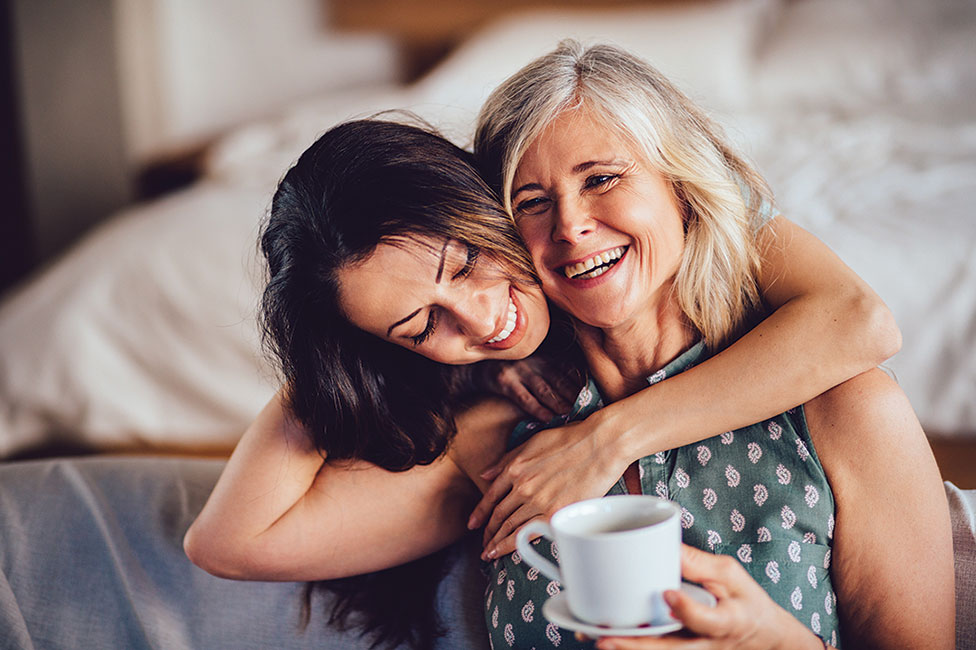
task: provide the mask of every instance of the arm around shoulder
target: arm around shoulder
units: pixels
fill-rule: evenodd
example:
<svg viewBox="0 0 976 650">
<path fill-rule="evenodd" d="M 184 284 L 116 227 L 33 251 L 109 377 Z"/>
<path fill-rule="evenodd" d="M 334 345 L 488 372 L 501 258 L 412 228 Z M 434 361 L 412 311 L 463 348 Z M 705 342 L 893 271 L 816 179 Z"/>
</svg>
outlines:
<svg viewBox="0 0 976 650">
<path fill-rule="evenodd" d="M 777 216 L 758 234 L 762 261 L 759 281 L 764 300 L 777 312 L 784 307 L 802 311 L 816 342 L 820 342 L 826 359 L 845 364 L 853 370 L 845 379 L 883 363 L 899 351 L 902 343 L 901 334 L 892 313 L 877 293 L 820 239 L 783 216 Z"/>
<path fill-rule="evenodd" d="M 375 571 L 416 559 L 450 544 L 464 533 L 467 513 L 477 497 L 477 489 L 447 454 L 429 465 L 395 473 L 364 461 L 327 461 L 312 444 L 303 427 L 287 412 L 280 393 L 267 405 L 241 439 L 204 508 L 185 536 L 184 548 L 191 561 L 211 573 L 225 578 L 263 580 L 324 580 Z"/>
<path fill-rule="evenodd" d="M 834 493 L 836 512 L 831 569 L 846 643 L 855 647 L 916 648 L 952 648 L 954 644 L 954 583 L 953 554 L 948 507 L 939 471 L 923 431 L 903 391 L 881 370 L 872 370 L 842 384 L 808 403 L 805 408 L 813 442 Z"/>
</svg>

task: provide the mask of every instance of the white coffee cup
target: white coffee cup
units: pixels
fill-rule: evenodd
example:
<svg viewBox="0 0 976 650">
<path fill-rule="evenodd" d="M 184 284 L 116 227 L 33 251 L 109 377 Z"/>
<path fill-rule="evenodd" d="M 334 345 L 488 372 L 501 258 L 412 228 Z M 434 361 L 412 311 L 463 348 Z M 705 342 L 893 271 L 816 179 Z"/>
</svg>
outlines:
<svg viewBox="0 0 976 650">
<path fill-rule="evenodd" d="M 518 551 L 526 562 L 563 586 L 571 613 L 581 621 L 595 625 L 614 627 L 635 627 L 665 620 L 669 610 L 663 599 L 663 592 L 680 588 L 680 547 L 681 543 L 680 510 L 672 502 L 652 496 L 636 495 L 620 495 L 588 500 L 566 506 L 555 513 L 549 523 L 532 521 L 520 530 L 516 540 Z M 544 558 L 532 547 L 529 538 L 537 533 L 555 540 L 558 550 L 559 567 Z"/>
</svg>

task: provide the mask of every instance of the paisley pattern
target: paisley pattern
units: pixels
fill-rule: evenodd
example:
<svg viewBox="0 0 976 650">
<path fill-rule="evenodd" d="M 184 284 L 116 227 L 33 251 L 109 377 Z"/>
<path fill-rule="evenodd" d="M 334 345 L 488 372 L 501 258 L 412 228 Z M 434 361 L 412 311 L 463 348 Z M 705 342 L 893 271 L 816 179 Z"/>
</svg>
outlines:
<svg viewBox="0 0 976 650">
<path fill-rule="evenodd" d="M 773 418 L 693 444 L 642 458 L 639 463 L 642 492 L 672 499 L 680 506 L 683 542 L 713 552 L 734 556 L 774 601 L 817 634 L 838 646 L 838 615 L 829 570 L 834 518 L 834 498 L 810 438 L 802 406 Z M 594 644 L 577 642 L 572 632 L 556 627 L 541 615 L 542 604 L 561 588 L 557 582 L 544 580 L 515 553 L 485 564 L 488 580 L 485 612 L 492 647 L 496 650 L 507 648 L 592 648 Z M 510 447 L 520 444 L 536 431 L 584 418 L 602 405 L 596 385 L 591 381 L 581 392 L 571 413 L 546 424 L 524 422 L 512 433 Z M 651 377 L 650 384 L 679 373 L 705 358 L 704 345 L 697 344 Z M 557 562 L 558 551 L 548 539 L 535 540 L 538 553 Z M 608 494 L 627 493 L 622 477 Z"/>
</svg>

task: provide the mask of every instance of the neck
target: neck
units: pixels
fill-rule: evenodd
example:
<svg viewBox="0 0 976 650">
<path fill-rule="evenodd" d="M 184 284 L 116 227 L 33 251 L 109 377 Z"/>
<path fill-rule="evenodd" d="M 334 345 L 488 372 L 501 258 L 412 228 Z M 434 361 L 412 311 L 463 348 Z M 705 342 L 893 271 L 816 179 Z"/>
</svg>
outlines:
<svg viewBox="0 0 976 650">
<path fill-rule="evenodd" d="M 646 378 L 674 359 L 690 346 L 696 338 L 693 331 L 674 300 L 666 300 L 663 304 L 647 310 L 640 317 L 610 328 L 597 329 L 577 322 L 579 340 L 591 372 L 605 400 L 614 401 L 634 393 L 647 386 Z"/>
</svg>

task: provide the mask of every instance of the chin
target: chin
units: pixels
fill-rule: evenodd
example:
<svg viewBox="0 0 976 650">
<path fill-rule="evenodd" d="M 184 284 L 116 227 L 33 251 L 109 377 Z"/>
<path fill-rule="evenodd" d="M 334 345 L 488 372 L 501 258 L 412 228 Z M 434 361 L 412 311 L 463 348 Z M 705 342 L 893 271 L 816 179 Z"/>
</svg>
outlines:
<svg viewBox="0 0 976 650">
<path fill-rule="evenodd" d="M 618 308 L 606 308 L 606 302 L 595 303 L 585 302 L 572 305 L 565 304 L 559 306 L 575 319 L 586 325 L 601 329 L 609 329 L 623 323 L 625 319 L 622 310 Z"/>
</svg>

